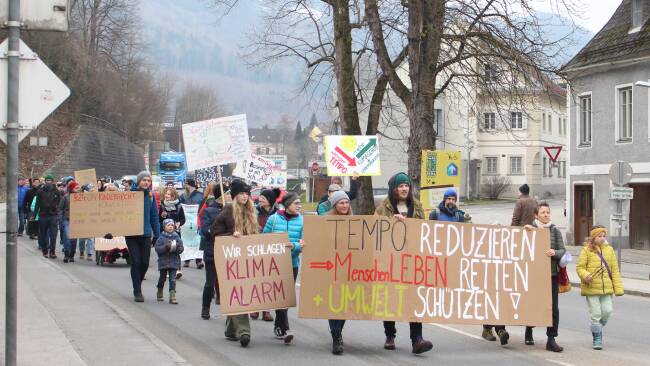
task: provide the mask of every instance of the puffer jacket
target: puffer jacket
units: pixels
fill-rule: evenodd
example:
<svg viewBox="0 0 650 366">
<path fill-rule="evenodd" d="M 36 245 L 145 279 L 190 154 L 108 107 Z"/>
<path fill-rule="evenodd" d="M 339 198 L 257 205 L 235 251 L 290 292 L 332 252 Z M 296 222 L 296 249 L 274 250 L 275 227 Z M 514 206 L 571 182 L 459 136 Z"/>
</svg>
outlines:
<svg viewBox="0 0 650 366">
<path fill-rule="evenodd" d="M 303 216 L 300 214 L 296 216 L 288 217 L 283 209 L 270 216 L 263 230 L 263 233 L 277 233 L 288 232 L 289 241 L 293 243 L 294 247 L 291 252 L 292 256 L 292 262 L 293 268 L 298 268 L 300 263 L 300 255 L 302 251 L 302 248 L 299 242 L 302 238 L 303 234 Z"/>
<path fill-rule="evenodd" d="M 155 250 L 158 255 L 158 270 L 167 269 L 180 269 L 181 263 L 180 255 L 184 249 L 182 241 L 180 237 L 176 232 L 168 233 L 164 230 L 157 239 L 155 246 Z M 176 239 L 176 251 L 170 253 L 166 246 L 168 242 Z"/>
<path fill-rule="evenodd" d="M 576 269 L 581 281 L 581 296 L 588 296 L 609 295 L 614 294 L 618 296 L 624 295 L 624 290 L 619 271 L 616 255 L 613 248 L 607 243 L 605 243 L 599 247 L 598 246 L 593 250 L 586 246 L 582 249 Z M 611 270 L 612 278 L 610 278 L 607 269 L 604 268 L 595 275 L 594 275 L 591 283 L 587 284 L 584 280 L 588 275 L 594 273 L 603 265 L 597 251 L 601 251 L 603 257 Z"/>
<path fill-rule="evenodd" d="M 556 225 L 551 224 L 549 228 L 550 234 L 550 248 L 555 250 L 555 255 L 551 259 L 551 276 L 557 276 L 559 269 L 559 265 L 561 258 L 565 255 L 566 251 L 561 231 L 560 231 Z M 532 227 L 538 227 L 534 222 Z"/>
</svg>

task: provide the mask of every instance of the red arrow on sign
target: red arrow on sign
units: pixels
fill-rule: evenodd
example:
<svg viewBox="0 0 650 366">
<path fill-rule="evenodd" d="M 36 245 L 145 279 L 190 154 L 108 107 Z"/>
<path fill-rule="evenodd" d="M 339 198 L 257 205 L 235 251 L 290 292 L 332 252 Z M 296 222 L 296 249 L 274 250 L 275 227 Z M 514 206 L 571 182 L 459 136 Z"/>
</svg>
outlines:
<svg viewBox="0 0 650 366">
<path fill-rule="evenodd" d="M 310 264 L 310 268 L 315 269 L 322 269 L 331 270 L 334 266 L 332 262 L 328 260 L 329 261 L 323 262 L 311 262 Z"/>
<path fill-rule="evenodd" d="M 555 163 L 562 149 L 562 146 L 550 146 L 548 147 L 544 147 L 544 149 L 552 162 Z"/>
<path fill-rule="evenodd" d="M 356 166 L 356 161 L 355 159 L 350 157 L 337 146 L 335 149 L 335 151 L 339 153 L 344 159 L 348 161 L 349 166 L 352 167 Z"/>
</svg>

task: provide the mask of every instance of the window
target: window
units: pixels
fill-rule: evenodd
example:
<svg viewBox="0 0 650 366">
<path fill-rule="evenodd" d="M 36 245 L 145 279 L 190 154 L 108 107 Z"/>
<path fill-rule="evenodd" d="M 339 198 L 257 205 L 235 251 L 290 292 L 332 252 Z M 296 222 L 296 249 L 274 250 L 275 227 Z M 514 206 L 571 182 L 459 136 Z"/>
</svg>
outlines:
<svg viewBox="0 0 650 366">
<path fill-rule="evenodd" d="M 547 175 L 547 158 L 545 157 L 543 157 L 543 169 L 542 173 L 543 177 L 546 177 Z"/>
<path fill-rule="evenodd" d="M 563 118 L 562 121 L 562 129 L 563 133 L 562 133 L 565 137 L 567 133 L 567 131 L 566 118 Z"/>
<path fill-rule="evenodd" d="M 618 91 L 618 141 L 630 141 L 632 138 L 632 87 L 619 88 Z"/>
<path fill-rule="evenodd" d="M 523 174 L 522 165 L 522 157 L 518 156 L 520 157 L 510 157 L 510 174 L 513 175 L 519 175 Z"/>
<path fill-rule="evenodd" d="M 549 113 L 548 118 L 548 130 L 549 134 L 552 134 L 553 129 L 552 126 L 552 117 Z"/>
<path fill-rule="evenodd" d="M 566 178 L 566 161 L 562 161 L 562 177 L 565 178 Z"/>
<path fill-rule="evenodd" d="M 442 128 L 441 123 L 442 125 L 442 109 L 437 109 L 437 108 L 433 110 L 433 126 L 437 136 L 441 136 Z"/>
<path fill-rule="evenodd" d="M 553 168 L 555 164 L 549 158 L 548 171 L 548 177 L 553 177 Z"/>
<path fill-rule="evenodd" d="M 485 130 L 495 130 L 496 128 L 496 114 L 492 112 L 488 112 L 490 113 L 484 113 L 484 121 L 483 125 Z"/>
<path fill-rule="evenodd" d="M 543 129 L 541 130 L 546 131 L 546 115 L 544 112 L 542 115 L 542 123 L 543 123 L 542 125 Z"/>
<path fill-rule="evenodd" d="M 580 111 L 579 122 L 579 134 L 580 138 L 579 141 L 579 145 L 584 146 L 590 146 L 592 138 L 591 130 L 592 124 L 591 117 L 592 119 L 592 102 L 591 95 L 587 95 L 579 98 Z"/>
<path fill-rule="evenodd" d="M 183 163 L 181 162 L 162 162 L 162 160 L 159 164 L 160 170 L 169 171 L 175 171 L 183 169 Z"/>
<path fill-rule="evenodd" d="M 498 173 L 498 158 L 496 157 L 486 157 L 486 174 L 489 175 L 497 175 Z"/>
<path fill-rule="evenodd" d="M 510 124 L 512 129 L 523 129 L 523 117 L 522 112 L 510 112 Z"/>
<path fill-rule="evenodd" d="M 644 5 L 644 1 L 640 0 L 632 0 L 632 28 L 630 29 L 630 33 L 638 32 L 643 25 Z"/>
<path fill-rule="evenodd" d="M 497 81 L 498 79 L 498 72 L 497 67 L 493 64 L 485 63 L 484 66 L 484 81 L 487 83 L 493 83 Z"/>
</svg>

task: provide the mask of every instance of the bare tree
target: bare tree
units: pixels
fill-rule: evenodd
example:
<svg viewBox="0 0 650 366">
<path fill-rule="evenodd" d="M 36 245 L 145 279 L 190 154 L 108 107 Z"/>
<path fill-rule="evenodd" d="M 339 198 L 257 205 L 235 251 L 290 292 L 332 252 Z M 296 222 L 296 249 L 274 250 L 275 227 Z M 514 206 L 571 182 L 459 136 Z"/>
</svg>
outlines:
<svg viewBox="0 0 650 366">
<path fill-rule="evenodd" d="M 175 102 L 175 109 L 174 118 L 177 123 L 185 123 L 199 121 L 223 116 L 227 111 L 219 99 L 215 90 L 207 86 L 201 85 L 195 82 L 190 82 L 185 85 L 183 90 Z"/>
<path fill-rule="evenodd" d="M 488 199 L 493 200 L 497 200 L 505 192 L 509 189 L 512 183 L 508 176 L 491 176 L 486 179 L 484 184 L 482 185 L 483 193 Z"/>
</svg>

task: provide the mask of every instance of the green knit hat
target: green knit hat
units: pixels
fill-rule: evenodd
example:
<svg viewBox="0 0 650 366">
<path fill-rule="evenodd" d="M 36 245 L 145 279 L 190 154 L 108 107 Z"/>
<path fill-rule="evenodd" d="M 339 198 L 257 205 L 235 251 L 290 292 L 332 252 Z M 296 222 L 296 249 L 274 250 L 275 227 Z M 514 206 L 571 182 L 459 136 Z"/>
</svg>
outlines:
<svg viewBox="0 0 650 366">
<path fill-rule="evenodd" d="M 395 187 L 399 187 L 400 184 L 408 184 L 410 187 L 412 184 L 412 182 L 409 176 L 406 174 L 402 172 L 395 174 Z"/>
<path fill-rule="evenodd" d="M 52 173 L 47 173 L 44 178 L 45 181 L 50 180 L 54 181 L 55 179 L 55 178 Z"/>
</svg>

